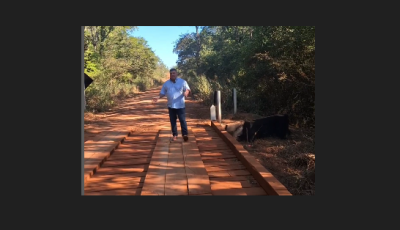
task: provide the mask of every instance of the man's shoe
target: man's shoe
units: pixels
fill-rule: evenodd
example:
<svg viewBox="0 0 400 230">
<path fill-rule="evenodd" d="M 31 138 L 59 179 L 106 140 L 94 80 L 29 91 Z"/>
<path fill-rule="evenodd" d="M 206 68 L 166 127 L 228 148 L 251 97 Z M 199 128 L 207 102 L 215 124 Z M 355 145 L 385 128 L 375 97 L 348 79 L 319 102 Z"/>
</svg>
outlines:
<svg viewBox="0 0 400 230">
<path fill-rule="evenodd" d="M 171 142 L 176 140 L 177 138 L 177 136 L 173 136 L 171 139 Z"/>
<path fill-rule="evenodd" d="M 185 142 L 188 141 L 188 136 L 187 135 L 183 135 L 183 138 Z"/>
</svg>

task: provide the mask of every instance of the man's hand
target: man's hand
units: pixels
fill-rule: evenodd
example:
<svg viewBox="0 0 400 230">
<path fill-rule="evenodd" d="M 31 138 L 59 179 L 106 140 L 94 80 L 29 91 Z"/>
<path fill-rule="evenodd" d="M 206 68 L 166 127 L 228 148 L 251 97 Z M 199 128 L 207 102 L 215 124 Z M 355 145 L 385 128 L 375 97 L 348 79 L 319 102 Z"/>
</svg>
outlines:
<svg viewBox="0 0 400 230">
<path fill-rule="evenodd" d="M 158 101 L 158 97 L 154 97 L 153 99 L 153 103 L 156 103 Z"/>
<path fill-rule="evenodd" d="M 188 97 L 190 91 L 188 90 L 187 89 L 184 93 L 184 96 L 187 97 Z"/>
</svg>

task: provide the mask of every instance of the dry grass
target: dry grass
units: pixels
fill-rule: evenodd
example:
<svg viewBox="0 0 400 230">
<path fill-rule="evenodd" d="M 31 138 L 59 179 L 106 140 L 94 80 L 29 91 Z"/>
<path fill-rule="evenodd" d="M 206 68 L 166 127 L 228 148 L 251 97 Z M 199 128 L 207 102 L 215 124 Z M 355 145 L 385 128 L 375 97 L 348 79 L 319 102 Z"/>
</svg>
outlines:
<svg viewBox="0 0 400 230">
<path fill-rule="evenodd" d="M 255 140 L 252 144 L 241 142 L 246 150 L 251 154 L 282 183 L 294 195 L 315 195 L 315 139 L 314 129 L 300 129 L 290 126 L 291 135 L 287 140 L 283 140 L 276 138 L 267 138 Z M 240 120 L 250 120 L 260 118 L 259 116 L 247 113 L 239 113 L 234 116 L 230 115 L 228 119 L 221 120 L 225 124 L 234 123 Z"/>
</svg>

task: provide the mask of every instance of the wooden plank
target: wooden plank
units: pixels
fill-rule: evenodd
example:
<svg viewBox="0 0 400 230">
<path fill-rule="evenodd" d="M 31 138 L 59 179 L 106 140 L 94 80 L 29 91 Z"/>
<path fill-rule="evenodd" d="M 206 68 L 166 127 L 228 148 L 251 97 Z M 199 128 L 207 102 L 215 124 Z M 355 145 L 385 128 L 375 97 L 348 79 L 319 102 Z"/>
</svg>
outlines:
<svg viewBox="0 0 400 230">
<path fill-rule="evenodd" d="M 125 141 L 151 141 L 155 143 L 156 142 L 157 134 L 153 134 L 155 135 L 139 135 L 126 137 Z"/>
<path fill-rule="evenodd" d="M 177 175 L 167 174 L 165 180 L 165 184 L 166 188 L 170 186 L 168 185 L 178 184 L 182 184 L 187 185 L 188 182 L 187 177 L 185 173 Z"/>
<path fill-rule="evenodd" d="M 164 183 L 160 184 L 150 184 L 145 181 L 141 190 L 140 196 L 164 196 L 165 194 L 165 190 L 164 185 L 165 187 Z"/>
<path fill-rule="evenodd" d="M 207 138 L 207 140 L 200 140 L 196 138 L 196 141 L 198 145 L 208 145 L 217 146 L 221 145 L 225 146 L 226 144 L 222 139 L 214 138 L 215 139 L 211 138 Z"/>
<path fill-rule="evenodd" d="M 157 174 L 156 172 L 154 173 L 147 173 L 145 177 L 144 182 L 146 185 L 149 184 L 163 184 L 163 185 L 165 184 L 165 180 L 166 180 L 165 176 L 160 176 L 158 172 Z"/>
<path fill-rule="evenodd" d="M 214 171 L 208 172 L 209 177 L 228 177 L 243 176 L 247 176 L 252 175 L 246 170 L 227 170 L 225 171 Z"/>
<path fill-rule="evenodd" d="M 142 188 L 143 183 L 138 182 L 134 181 L 128 181 L 130 182 L 122 183 L 115 183 L 117 182 L 109 183 L 96 183 L 96 185 L 90 186 L 85 186 L 84 191 L 85 192 L 106 191 L 105 190 L 125 189 L 131 189 Z"/>
<path fill-rule="evenodd" d="M 212 196 L 212 194 L 188 194 L 191 196 Z"/>
<path fill-rule="evenodd" d="M 156 145 L 156 143 L 135 143 L 127 141 L 123 142 L 124 146 L 132 148 L 144 148 L 146 147 L 150 149 L 155 147 Z"/>
<path fill-rule="evenodd" d="M 229 150 L 229 148 L 227 147 L 214 148 L 210 147 L 200 147 L 199 145 L 198 149 L 199 147 L 199 151 L 213 151 L 217 150 L 215 151 L 220 151 Z"/>
<path fill-rule="evenodd" d="M 204 175 L 198 174 L 187 173 L 187 175 L 189 195 L 211 193 L 211 188 L 210 181 L 208 175 Z"/>
<path fill-rule="evenodd" d="M 107 161 L 103 163 L 102 167 L 106 167 L 123 166 L 135 165 L 142 164 L 149 164 L 150 160 L 150 158 L 136 158 L 132 159 L 108 160 Z"/>
<path fill-rule="evenodd" d="M 148 171 L 146 175 L 141 193 L 141 195 L 165 195 L 165 182 L 166 172 L 168 164 L 169 144 L 169 133 L 166 132 L 166 130 L 160 130 L 155 148 L 149 166 Z"/>
<path fill-rule="evenodd" d="M 249 181 L 248 176 L 229 176 L 227 177 L 214 177 L 210 178 L 210 182 L 212 183 L 214 181 L 223 181 L 221 182 L 228 181 Z"/>
<path fill-rule="evenodd" d="M 230 171 L 226 171 L 232 176 L 244 176 L 251 175 L 249 171 L 247 170 L 228 170 Z"/>
<path fill-rule="evenodd" d="M 237 157 L 235 156 L 212 156 L 210 157 L 202 157 L 202 160 L 205 161 L 209 160 L 224 159 L 237 159 Z"/>
<path fill-rule="evenodd" d="M 146 174 L 145 172 L 140 172 L 142 173 L 127 173 L 119 175 L 116 176 L 115 174 L 97 175 L 97 174 L 90 178 L 90 182 L 104 182 L 113 181 L 117 182 L 120 181 L 131 180 L 134 178 L 140 178 L 141 182 L 144 182 L 144 178 Z"/>
<path fill-rule="evenodd" d="M 229 158 L 223 159 L 225 158 L 214 158 L 206 160 L 205 160 L 203 156 L 202 159 L 204 163 L 213 162 L 229 162 L 227 163 L 234 162 L 242 162 L 239 159 L 235 158 Z"/>
<path fill-rule="evenodd" d="M 206 153 L 201 153 L 201 156 L 204 157 L 230 157 L 234 156 L 236 159 L 236 155 L 232 153 L 219 153 L 215 152 L 211 153 L 210 152 Z"/>
<path fill-rule="evenodd" d="M 187 195 L 188 193 L 187 184 L 187 180 L 184 162 L 182 152 L 182 142 L 177 142 L 175 141 L 170 144 L 168 157 L 168 161 L 167 165 L 168 169 L 166 172 L 165 189 L 165 195 Z"/>
<path fill-rule="evenodd" d="M 90 180 L 105 180 L 109 179 L 113 180 L 117 178 L 119 179 L 120 178 L 123 180 L 125 178 L 139 177 L 143 177 L 143 181 L 146 174 L 146 172 L 135 172 L 131 173 L 125 173 L 117 176 L 113 174 L 104 174 L 102 175 L 96 174 L 91 177 Z"/>
<path fill-rule="evenodd" d="M 251 188 L 247 188 L 229 189 L 222 189 L 212 190 L 212 194 L 218 196 L 228 196 L 232 195 L 234 196 L 241 195 L 250 196 L 254 196 L 267 195 L 267 193 L 260 187 L 255 187 Z"/>
<path fill-rule="evenodd" d="M 84 196 L 122 196 L 127 196 L 140 195 L 140 189 L 117 189 L 115 190 L 110 190 L 95 192 L 84 192 Z"/>
<path fill-rule="evenodd" d="M 125 144 L 121 144 L 114 152 L 113 154 L 118 155 L 124 154 L 128 155 L 143 154 L 149 154 L 151 153 L 151 149 L 149 148 L 138 149 L 136 148 L 128 148 Z"/>
<path fill-rule="evenodd" d="M 259 187 L 259 185 L 257 184 L 253 184 L 247 181 L 211 181 L 211 189 L 214 190 L 232 189 L 239 188 L 246 188 L 255 187 Z"/>
<path fill-rule="evenodd" d="M 208 173 L 210 180 L 212 180 L 214 176 L 215 177 L 231 177 L 231 175 L 226 171 L 221 171 L 217 172 L 208 172 Z"/>
<path fill-rule="evenodd" d="M 206 141 L 208 141 L 221 140 L 220 137 L 214 136 L 216 137 L 210 136 L 206 135 L 208 136 L 200 137 L 196 137 L 196 142 L 201 143 L 206 143 Z"/>
<path fill-rule="evenodd" d="M 239 161 L 218 161 L 212 160 L 214 161 L 209 160 L 207 161 L 202 162 L 204 163 L 205 167 L 210 167 L 225 166 L 240 165 L 245 166 Z M 225 160 L 224 158 L 223 160 Z"/>
<path fill-rule="evenodd" d="M 165 196 L 183 195 L 188 195 L 188 193 L 187 184 L 165 184 Z"/>
<path fill-rule="evenodd" d="M 140 155 L 113 155 L 106 160 L 109 161 L 124 160 L 139 159 L 148 159 L 150 162 L 151 156 L 151 154 L 144 154 Z"/>
<path fill-rule="evenodd" d="M 211 192 L 210 180 L 201 157 L 199 150 L 196 143 L 196 140 L 193 138 L 186 142 L 182 143 L 182 151 L 184 156 L 185 166 L 186 173 L 188 182 L 188 191 L 189 195 L 198 194 L 210 194 Z M 188 132 L 190 136 L 194 136 L 192 129 L 190 128 Z"/>
<path fill-rule="evenodd" d="M 239 142 L 223 129 L 219 122 L 212 121 L 211 126 L 226 143 L 242 162 L 264 190 L 270 195 L 291 196 L 291 194 L 282 183 L 281 183 L 263 166 L 246 150 L 243 147 Z"/>
<path fill-rule="evenodd" d="M 138 167 L 111 167 L 99 168 L 101 169 L 97 170 L 96 175 L 100 175 L 115 174 L 134 173 L 146 172 L 148 166 L 146 165 L 138 165 Z"/>
<path fill-rule="evenodd" d="M 148 153 L 151 152 L 152 148 L 148 148 L 145 146 L 139 147 L 135 147 L 128 145 L 121 144 L 118 148 L 118 150 L 127 150 L 132 151 L 132 153 L 140 152 L 144 152 Z"/>
<path fill-rule="evenodd" d="M 206 165 L 205 167 L 207 171 L 207 172 L 220 171 L 235 170 L 239 170 L 246 169 L 246 167 L 245 166 L 241 164 L 242 165 L 235 165 L 219 166 L 210 166 Z"/>
</svg>

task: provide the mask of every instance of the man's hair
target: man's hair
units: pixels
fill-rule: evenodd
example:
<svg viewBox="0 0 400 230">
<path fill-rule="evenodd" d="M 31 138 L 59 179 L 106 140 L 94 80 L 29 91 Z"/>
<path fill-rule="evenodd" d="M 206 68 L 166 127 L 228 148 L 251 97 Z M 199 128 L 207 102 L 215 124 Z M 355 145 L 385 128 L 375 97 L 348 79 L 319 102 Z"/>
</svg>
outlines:
<svg viewBox="0 0 400 230">
<path fill-rule="evenodd" d="M 172 68 L 171 67 L 170 72 L 175 71 L 177 72 L 178 71 L 174 68 Z"/>
</svg>

